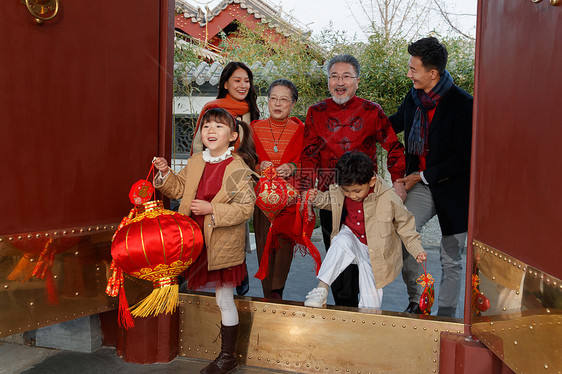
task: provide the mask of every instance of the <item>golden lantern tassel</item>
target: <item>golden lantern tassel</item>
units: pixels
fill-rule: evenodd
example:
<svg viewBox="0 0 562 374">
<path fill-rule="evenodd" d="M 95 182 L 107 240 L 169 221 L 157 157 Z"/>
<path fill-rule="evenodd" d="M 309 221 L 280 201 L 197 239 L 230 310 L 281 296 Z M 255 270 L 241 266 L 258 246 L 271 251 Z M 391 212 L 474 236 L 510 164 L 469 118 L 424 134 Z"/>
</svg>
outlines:
<svg viewBox="0 0 562 374">
<path fill-rule="evenodd" d="M 145 298 L 130 308 L 131 314 L 136 317 L 147 317 L 151 315 L 155 316 L 161 313 L 172 314 L 179 304 L 179 287 L 176 279 L 170 278 L 164 278 L 166 279 L 161 279 L 154 283 L 154 290 Z"/>
</svg>

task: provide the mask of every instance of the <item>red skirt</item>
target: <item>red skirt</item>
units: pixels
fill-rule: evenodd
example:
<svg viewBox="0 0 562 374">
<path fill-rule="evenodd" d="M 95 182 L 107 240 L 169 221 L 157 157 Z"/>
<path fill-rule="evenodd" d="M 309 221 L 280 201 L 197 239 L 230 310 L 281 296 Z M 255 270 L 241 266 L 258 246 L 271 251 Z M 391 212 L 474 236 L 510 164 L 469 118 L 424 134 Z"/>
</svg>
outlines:
<svg viewBox="0 0 562 374">
<path fill-rule="evenodd" d="M 246 267 L 244 263 L 234 266 L 222 269 L 208 271 L 208 262 L 206 246 L 205 245 L 200 255 L 190 267 L 184 272 L 184 276 L 188 283 L 188 289 L 193 290 L 198 290 L 211 288 L 232 287 L 236 287 L 240 285 L 247 275 Z"/>
</svg>

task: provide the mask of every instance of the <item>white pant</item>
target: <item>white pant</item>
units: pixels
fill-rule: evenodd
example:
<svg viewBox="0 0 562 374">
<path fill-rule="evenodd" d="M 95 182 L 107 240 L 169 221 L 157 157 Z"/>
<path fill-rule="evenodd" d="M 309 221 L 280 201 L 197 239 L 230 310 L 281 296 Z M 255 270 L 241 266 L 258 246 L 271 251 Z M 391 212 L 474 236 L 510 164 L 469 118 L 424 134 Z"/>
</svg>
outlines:
<svg viewBox="0 0 562 374">
<path fill-rule="evenodd" d="M 383 293 L 382 288 L 376 288 L 374 276 L 369 255 L 368 247 L 359 240 L 347 226 L 342 225 L 339 233 L 332 239 L 330 247 L 323 261 L 317 278 L 330 286 L 334 281 L 350 264 L 354 264 L 358 265 L 359 271 L 359 287 L 360 293 L 359 308 L 374 308 L 381 309 Z"/>
<path fill-rule="evenodd" d="M 233 297 L 234 293 L 234 287 L 222 287 L 220 288 L 216 288 L 215 292 L 216 302 L 220 310 L 221 314 L 221 321 L 224 326 L 234 326 L 239 324 L 239 318 L 235 302 Z"/>
</svg>

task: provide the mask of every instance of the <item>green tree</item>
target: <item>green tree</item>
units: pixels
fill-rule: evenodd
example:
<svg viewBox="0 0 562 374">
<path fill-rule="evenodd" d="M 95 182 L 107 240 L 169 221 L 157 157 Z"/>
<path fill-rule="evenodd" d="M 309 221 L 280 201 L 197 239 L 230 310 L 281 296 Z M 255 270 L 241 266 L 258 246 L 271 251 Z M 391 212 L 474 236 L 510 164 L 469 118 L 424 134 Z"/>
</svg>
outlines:
<svg viewBox="0 0 562 374">
<path fill-rule="evenodd" d="M 365 98 L 379 103 L 387 113 L 391 114 L 395 112 L 405 95 L 411 87 L 411 82 L 406 76 L 408 58 L 407 47 L 407 42 L 403 39 L 396 38 L 387 40 L 383 34 L 376 33 L 369 37 L 368 43 L 363 46 L 362 53 L 357 56 L 361 64 L 362 69 L 358 95 Z"/>
<path fill-rule="evenodd" d="M 408 66 L 409 55 L 407 51 L 409 41 L 401 38 L 395 38 L 387 40 L 383 34 L 375 33 L 369 39 L 361 48 L 361 53 L 356 56 L 360 61 L 362 69 L 360 86 L 358 95 L 381 104 L 387 114 L 394 114 L 405 96 L 412 86 L 412 82 L 406 77 Z M 447 48 L 449 53 L 449 59 L 447 67 L 457 85 L 472 94 L 474 87 L 474 41 L 457 36 L 456 38 L 439 38 Z"/>
<path fill-rule="evenodd" d="M 280 41 L 269 37 L 264 26 L 254 30 L 239 24 L 238 31 L 228 36 L 223 35 L 222 47 L 224 59 L 242 61 L 254 69 L 254 81 L 260 95 L 264 95 L 267 88 L 274 79 L 284 78 L 293 81 L 299 90 L 299 99 L 292 114 L 304 121 L 309 106 L 329 96 L 326 74 L 323 67 L 326 60 L 337 54 L 348 53 L 358 58 L 362 68 L 358 93 L 362 97 L 379 103 L 387 115 L 394 114 L 405 96 L 412 86 L 412 82 L 406 77 L 409 57 L 407 47 L 410 41 L 402 37 L 392 37 L 380 32 L 373 32 L 367 42 L 358 42 L 345 33 L 329 27 L 313 40 L 303 36 L 294 36 Z M 462 37 L 443 37 L 436 35 L 447 46 L 449 53 L 448 69 L 457 85 L 472 94 L 474 87 L 474 40 Z M 176 63 L 194 63 L 194 47 L 181 50 L 176 56 Z M 387 170 L 384 166 L 385 154 L 384 150 L 380 149 L 378 158 L 380 162 L 379 171 Z M 194 88 L 188 87 L 183 92 L 190 94 Z M 262 101 L 262 111 L 268 103 Z"/>
<path fill-rule="evenodd" d="M 440 39 L 447 48 L 449 57 L 447 68 L 457 85 L 472 95 L 474 90 L 474 78 L 475 56 L 475 40 L 460 36 L 458 37 L 447 37 Z"/>
<path fill-rule="evenodd" d="M 395 38 L 387 39 L 384 34 L 374 33 L 364 45 L 358 49 L 362 52 L 356 55 L 361 64 L 361 79 L 358 92 L 359 96 L 379 103 L 387 115 L 391 115 L 397 111 L 405 96 L 412 87 L 412 82 L 406 77 L 409 57 L 407 50 L 409 42 L 402 38 Z M 461 37 L 440 39 L 446 46 L 449 53 L 449 61 L 447 67 L 457 85 L 472 94 L 474 86 L 474 44 L 472 40 Z M 381 147 L 377 147 L 377 158 L 379 162 L 379 171 L 384 174 L 386 157 L 386 151 Z M 402 140 L 403 134 L 398 136 Z"/>
<path fill-rule="evenodd" d="M 191 84 L 186 84 L 183 75 L 188 65 L 194 65 L 196 66 L 201 62 L 195 50 L 197 47 L 189 38 L 180 33 L 176 32 L 175 36 L 174 49 L 174 96 L 187 96 L 191 95 L 194 88 Z"/>
<path fill-rule="evenodd" d="M 302 36 L 293 36 L 280 41 L 268 36 L 264 24 L 254 31 L 243 25 L 239 24 L 238 30 L 224 39 L 221 46 L 224 50 L 223 54 L 230 60 L 244 61 L 249 66 L 256 66 L 259 62 L 262 67 L 254 72 L 254 83 L 260 94 L 264 95 L 270 83 L 274 80 L 282 78 L 291 80 L 297 86 L 299 93 L 299 99 L 292 113 L 303 120 L 310 103 L 318 101 L 327 95 L 326 78 L 319 64 L 324 63 L 323 50 L 306 37 Z"/>
</svg>

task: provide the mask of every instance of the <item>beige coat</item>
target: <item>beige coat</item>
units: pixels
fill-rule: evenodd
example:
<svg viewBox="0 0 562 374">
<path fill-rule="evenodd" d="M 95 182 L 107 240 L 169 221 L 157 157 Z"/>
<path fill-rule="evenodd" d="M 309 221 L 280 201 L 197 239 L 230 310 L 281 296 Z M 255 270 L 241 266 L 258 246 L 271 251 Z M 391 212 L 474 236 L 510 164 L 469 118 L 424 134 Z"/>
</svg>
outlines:
<svg viewBox="0 0 562 374">
<path fill-rule="evenodd" d="M 368 250 L 377 288 L 381 288 L 392 282 L 399 274 L 403 264 L 401 242 L 403 242 L 409 253 L 416 257 L 423 251 L 420 234 L 416 231 L 414 217 L 403 204 L 401 200 L 387 183 L 378 176 L 373 191 L 363 200 L 363 207 Z M 319 192 L 314 202 L 314 206 L 324 209 L 331 210 L 333 227 L 331 239 L 339 232 L 345 197 L 340 187 L 331 184 L 327 192 Z"/>
<path fill-rule="evenodd" d="M 253 173 L 247 166 L 239 155 L 233 154 L 234 159 L 225 169 L 221 188 L 211 202 L 213 209 L 213 215 L 205 215 L 203 232 L 207 248 L 208 262 L 208 270 L 216 270 L 242 264 L 245 257 L 246 222 L 252 215 L 256 198 L 254 190 L 254 184 Z M 178 211 L 188 217 L 191 213 L 191 202 L 195 198 L 197 190 L 205 165 L 202 154 L 198 153 L 189 158 L 187 165 L 178 174 L 171 172 L 163 181 L 159 178 L 155 178 L 154 186 L 171 199 L 182 199 Z"/>
</svg>

